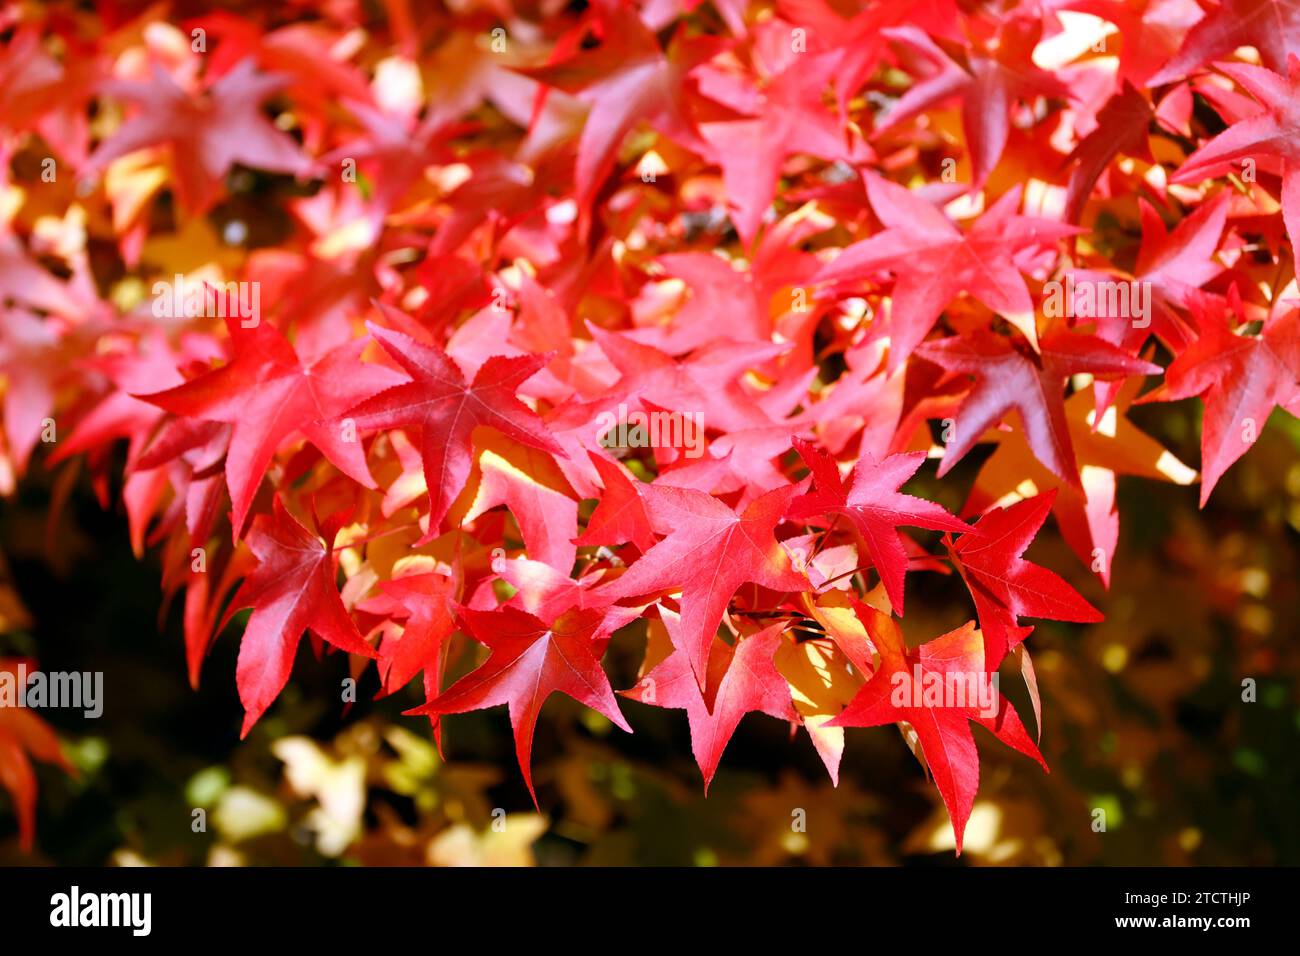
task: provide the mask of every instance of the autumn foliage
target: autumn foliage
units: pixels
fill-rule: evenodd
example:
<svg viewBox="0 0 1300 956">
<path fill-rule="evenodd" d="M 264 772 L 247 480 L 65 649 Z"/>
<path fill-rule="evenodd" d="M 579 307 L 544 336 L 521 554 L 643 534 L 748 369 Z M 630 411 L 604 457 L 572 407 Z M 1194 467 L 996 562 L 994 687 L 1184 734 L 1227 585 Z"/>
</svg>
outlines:
<svg viewBox="0 0 1300 956">
<path fill-rule="evenodd" d="M 1199 485 L 1202 506 L 1278 407 L 1300 415 L 1300 315 L 1294 285 L 1300 212 L 1300 17 L 1275 0 L 1151 0 L 1127 3 L 826 0 L 424 4 L 340 2 L 222 12 L 113 3 L 4 5 L 0 59 L 0 489 L 9 495 L 32 469 L 89 478 L 105 507 L 125 507 L 135 552 L 157 554 L 167 596 L 181 602 L 191 684 L 219 634 L 240 642 L 236 679 L 246 735 L 284 690 L 304 634 L 317 653 L 347 655 L 339 673 L 396 695 L 418 679 L 426 702 L 412 709 L 442 742 L 460 713 L 505 705 L 528 790 L 534 729 L 548 696 L 566 694 L 630 733 L 638 705 L 683 710 L 706 789 L 740 720 L 757 711 L 802 730 L 836 781 L 847 729 L 896 725 L 940 792 L 960 843 L 980 780 L 973 723 L 1047 769 L 1036 742 L 1043 721 L 1032 659 L 1035 621 L 1100 622 L 1120 543 L 1119 477 Z M 31 833 L 31 757 L 60 759 L 37 718 L 0 714 L 0 775 Z M 1134 404 L 1202 399 L 1200 476 L 1128 419 Z M 970 622 L 943 635 L 908 628 L 912 578 L 950 575 Z M 1049 518 L 1095 580 L 1089 597 L 1025 554 Z M 1030 715 L 994 690 L 993 707 L 949 696 L 994 674 L 1026 683 Z M 619 641 L 645 651 L 635 683 L 613 685 L 601 659 Z M 944 694 L 896 693 L 913 681 Z"/>
</svg>

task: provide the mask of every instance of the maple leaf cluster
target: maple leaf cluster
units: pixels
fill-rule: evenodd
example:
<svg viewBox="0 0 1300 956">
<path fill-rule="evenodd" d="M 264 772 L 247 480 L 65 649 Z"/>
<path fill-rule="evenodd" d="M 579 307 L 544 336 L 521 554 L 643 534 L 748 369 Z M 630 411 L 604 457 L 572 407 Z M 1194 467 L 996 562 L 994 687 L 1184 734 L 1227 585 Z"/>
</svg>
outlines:
<svg viewBox="0 0 1300 956">
<path fill-rule="evenodd" d="M 804 729 L 835 780 L 848 728 L 896 724 L 937 785 L 960 843 L 980 778 L 971 722 L 1042 764 L 1034 739 L 995 685 L 991 707 L 946 692 L 985 682 L 1010 660 L 1025 677 L 1041 728 L 1026 621 L 1098 622 L 1102 614 L 1056 572 L 1023 557 L 1049 516 L 1103 588 L 1119 543 L 1118 476 L 1192 484 L 1198 475 L 1128 419 L 1133 404 L 1201 398 L 1201 504 L 1278 408 L 1300 414 L 1300 311 L 1293 296 L 1300 211 L 1300 17 L 1286 0 L 989 0 L 758 0 L 425 4 L 341 0 L 312 11 L 205 12 L 183 20 L 129 4 L 0 6 L 0 492 L 33 468 L 86 470 L 103 503 L 122 500 L 136 551 L 159 554 L 167 596 L 181 595 L 190 682 L 226 623 L 245 610 L 236 677 L 247 734 L 286 686 L 302 636 L 346 656 L 353 679 L 375 663 L 381 696 L 420 680 L 437 739 L 446 716 L 505 704 L 530 792 L 532 738 L 544 701 L 559 691 L 630 732 L 619 698 L 684 711 L 706 789 L 740 720 L 757 711 Z M 908 573 L 955 574 L 969 595 L 969 622 L 942 636 L 903 633 Z M 30 819 L 31 777 L 24 753 L 56 758 L 39 725 L 0 716 L 0 775 Z M 613 641 L 645 652 L 635 683 L 616 692 L 601 661 Z"/>
</svg>

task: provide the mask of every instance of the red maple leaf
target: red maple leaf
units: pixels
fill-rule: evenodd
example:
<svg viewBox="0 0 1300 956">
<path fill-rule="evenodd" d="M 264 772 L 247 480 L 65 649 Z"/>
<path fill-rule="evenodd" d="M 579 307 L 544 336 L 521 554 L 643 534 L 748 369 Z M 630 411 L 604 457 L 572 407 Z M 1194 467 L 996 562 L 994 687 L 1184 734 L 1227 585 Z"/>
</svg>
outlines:
<svg viewBox="0 0 1300 956">
<path fill-rule="evenodd" d="M 579 546 L 604 545 L 616 545 L 630 542 L 643 552 L 647 551 L 655 544 L 656 538 L 637 484 L 616 462 L 590 451 L 589 456 L 602 481 L 602 493 L 583 533 L 575 542 Z"/>
<path fill-rule="evenodd" d="M 435 537 L 446 512 L 465 484 L 471 470 L 472 432 L 476 426 L 487 426 L 519 442 L 558 455 L 564 454 L 534 413 L 515 396 L 520 385 L 546 365 L 543 356 L 489 357 L 469 383 L 447 353 L 434 346 L 426 345 L 402 333 L 371 324 L 367 327 L 396 363 L 412 378 L 410 382 L 392 387 L 347 412 L 360 432 L 411 427 L 420 428 L 420 447 L 430 504 L 427 539 Z"/>
<path fill-rule="evenodd" d="M 1033 344 L 1036 340 L 1033 303 L 1014 256 L 1024 248 L 1042 247 L 1077 230 L 1049 220 L 1016 214 L 1021 192 L 1019 186 L 1005 194 L 964 233 L 939 210 L 909 190 L 869 172 L 863 176 L 873 210 L 887 229 L 846 248 L 812 280 L 839 286 L 868 279 L 889 270 L 895 274 L 890 321 L 890 372 L 897 370 L 932 328 L 945 308 L 964 291 L 1015 325 Z"/>
<path fill-rule="evenodd" d="M 1072 171 L 1067 189 L 1065 219 L 1069 222 L 1076 222 L 1100 175 L 1121 152 L 1152 162 L 1149 142 L 1150 123 L 1156 117 L 1152 106 L 1141 92 L 1126 81 L 1120 91 L 1107 100 L 1097 115 L 1096 127 L 1082 139 L 1066 158 L 1065 164 L 1077 164 Z M 1125 52 L 1130 48 L 1126 42 Z"/>
<path fill-rule="evenodd" d="M 380 582 L 381 596 L 358 605 L 359 610 L 405 618 L 405 625 L 400 637 L 386 636 L 379 648 L 379 667 L 383 694 L 390 694 L 399 691 L 419 672 L 426 671 L 426 690 L 432 696 L 440 692 L 438 677 L 445 662 L 446 640 L 455 629 L 457 583 L 451 575 L 434 572 L 407 575 Z"/>
<path fill-rule="evenodd" d="M 808 220 L 791 222 L 789 217 L 765 231 L 746 270 L 716 255 L 698 252 L 673 253 L 655 260 L 668 278 L 682 281 L 691 294 L 673 316 L 670 326 L 653 325 L 633 330 L 628 337 L 676 356 L 722 339 L 737 342 L 770 341 L 773 329 L 771 306 L 777 291 L 806 282 L 817 267 L 816 259 L 796 247 L 802 237 L 816 232 L 816 224 Z"/>
<path fill-rule="evenodd" d="M 1080 481 L 1064 409 L 1064 384 L 1069 376 L 1085 372 L 1105 381 L 1138 374 L 1159 374 L 1161 367 L 1131 356 L 1097 337 L 1054 331 L 1041 341 L 1036 355 L 1009 339 L 983 330 L 966 336 L 956 336 L 926 343 L 918 349 L 918 354 L 953 372 L 974 374 L 976 380 L 957 412 L 938 473 L 941 478 L 978 442 L 983 434 L 1014 409 L 1019 414 L 1030 448 L 1041 463 L 1068 484 L 1078 489 Z"/>
<path fill-rule="evenodd" d="M 1170 179 L 1174 183 L 1192 183 L 1237 167 L 1242 163 L 1270 159 L 1280 164 L 1282 217 L 1292 245 L 1293 260 L 1300 274 L 1300 181 L 1300 84 L 1300 58 L 1293 54 L 1287 62 L 1287 73 L 1285 77 L 1263 67 L 1233 63 L 1218 64 L 1218 69 L 1250 93 L 1264 108 L 1262 112 L 1241 120 L 1195 151 Z"/>
<path fill-rule="evenodd" d="M 0 659 L 0 680 L 9 685 L 6 694 L 13 693 L 15 705 L 11 707 L 7 701 L 0 702 L 0 784 L 9 792 L 18 821 L 20 846 L 26 852 L 31 850 L 35 834 L 37 778 L 31 762 L 31 757 L 55 765 L 75 776 L 76 771 L 63 754 L 57 737 L 52 728 L 29 709 L 16 702 L 24 689 L 17 684 L 21 675 L 35 670 L 34 661 L 14 659 Z"/>
<path fill-rule="evenodd" d="M 792 703 L 790 687 L 772 662 L 787 625 L 779 622 L 730 645 L 715 637 L 705 688 L 701 689 L 690 666 L 690 646 L 682 641 L 680 619 L 669 611 L 660 612 L 673 646 L 671 652 L 662 660 L 654 664 L 633 688 L 619 692 L 628 698 L 659 707 L 686 710 L 690 728 L 693 754 L 703 776 L 706 795 L 724 752 L 742 718 L 753 711 L 792 722 L 800 721 Z"/>
<path fill-rule="evenodd" d="M 1039 19 L 1012 15 L 998 21 L 972 22 L 985 36 L 972 41 L 968 53 L 951 44 L 952 56 L 921 29 L 911 25 L 891 28 L 881 32 L 919 59 L 928 62 L 928 71 L 892 107 L 876 129 L 878 133 L 912 118 L 939 103 L 952 98 L 962 99 L 963 130 L 971 157 L 973 186 L 982 186 L 1002 156 L 1010 133 L 1012 111 L 1018 101 L 1041 95 L 1059 97 L 1067 96 L 1071 90 L 1056 77 L 1034 65 L 1032 55 L 1043 33 Z"/>
<path fill-rule="evenodd" d="M 850 101 L 875 71 L 884 52 L 887 38 L 886 29 L 912 22 L 930 32 L 951 31 L 959 16 L 955 0 L 929 0 L 923 3 L 870 5 L 846 20 L 825 0 L 781 0 L 777 6 L 784 16 L 808 30 L 823 46 L 834 50 L 837 58 L 834 81 L 840 112 L 847 116 Z"/>
<path fill-rule="evenodd" d="M 977 520 L 972 531 L 949 543 L 948 550 L 973 598 L 982 632 L 987 669 L 994 671 L 1008 650 L 1021 642 L 1031 629 L 1020 627 L 1020 616 L 1086 623 L 1101 621 L 1104 616 L 1056 573 L 1021 558 L 1051 510 L 1057 493 L 1053 490 L 1002 508 L 994 508 Z"/>
<path fill-rule="evenodd" d="M 794 498 L 788 516 L 799 521 L 821 515 L 847 517 L 863 542 L 884 583 L 891 605 L 901 617 L 904 607 L 904 581 L 908 558 L 898 526 L 905 525 L 949 532 L 971 531 L 971 527 L 932 502 L 899 492 L 898 488 L 915 473 L 925 459 L 925 452 L 892 455 L 879 462 L 866 452 L 847 477 L 842 480 L 833 458 L 801 439 L 795 439 L 795 447 L 813 474 L 813 492 Z"/>
<path fill-rule="evenodd" d="M 689 489 L 649 486 L 645 490 L 652 521 L 669 529 L 667 536 L 642 555 L 623 575 L 599 591 L 614 600 L 666 591 L 681 590 L 683 646 L 700 687 L 706 684 L 709 653 L 714 636 L 733 595 L 747 581 L 777 591 L 801 591 L 808 587 L 807 579 L 792 568 L 788 552 L 774 538 L 775 528 L 783 519 L 796 487 L 789 485 L 760 496 L 739 513 L 708 494 Z"/>
<path fill-rule="evenodd" d="M 752 246 L 764 217 L 772 203 L 785 160 L 795 154 L 813 155 L 829 161 L 869 158 L 870 150 L 861 142 L 850 146 L 841 122 L 821 102 L 840 59 L 836 54 L 798 53 L 775 44 L 757 46 L 755 50 L 781 50 L 781 58 L 761 65 L 765 75 L 761 83 L 707 69 L 701 79 L 701 91 L 741 114 L 743 118 L 704 123 L 700 131 L 713 149 L 722 170 L 734 226 L 746 246 Z M 765 26 L 769 33 L 788 38 L 789 27 L 775 20 Z"/>
<path fill-rule="evenodd" d="M 634 397 L 668 410 L 686 413 L 699 413 L 707 427 L 725 432 L 773 425 L 772 419 L 739 380 L 747 371 L 782 354 L 789 346 L 768 341 L 742 343 L 715 341 L 679 361 L 657 348 L 637 343 L 628 335 L 613 333 L 592 325 L 590 330 L 596 343 L 621 376 L 600 403 L 603 409 Z"/>
<path fill-rule="evenodd" d="M 241 733 L 244 738 L 287 683 L 301 635 L 307 630 L 345 652 L 371 658 L 378 656 L 360 635 L 339 594 L 336 583 L 337 565 L 332 547 L 341 521 L 326 521 L 323 537 L 307 529 L 290 514 L 277 494 L 271 515 L 257 516 L 246 541 L 259 563 L 234 596 L 222 627 L 238 609 L 253 608 L 241 640 L 236 672 L 240 698 L 246 711 Z"/>
<path fill-rule="evenodd" d="M 591 202 L 615 163 L 618 148 L 627 134 L 642 120 L 686 146 L 700 142 L 684 98 L 687 73 L 717 50 L 717 41 L 707 37 L 688 39 L 679 35 L 670 46 L 666 56 L 656 37 L 645 28 L 635 10 L 622 4 L 597 4 L 593 21 L 599 32 L 601 43 L 553 64 L 522 72 L 553 88 L 575 95 L 590 107 L 582 128 L 575 171 L 575 196 L 585 229 L 589 223 Z M 540 110 L 534 113 L 535 122 L 542 114 Z"/>
<path fill-rule="evenodd" d="M 154 64 L 151 82 L 110 81 L 104 91 L 137 104 L 140 110 L 94 151 L 81 173 L 83 179 L 99 175 L 112 161 L 146 147 L 167 144 L 172 148 L 174 183 L 180 202 L 193 213 L 203 213 L 215 202 L 227 172 L 237 163 L 256 168 L 306 175 L 313 168 L 291 137 L 275 128 L 259 111 L 263 101 L 286 85 L 286 78 L 257 73 L 253 60 L 248 58 L 196 95 L 179 87 L 168 72 Z"/>
<path fill-rule="evenodd" d="M 979 723 L 1005 744 L 1047 766 L 1013 708 L 1007 704 L 984 669 L 985 648 L 972 622 L 910 650 L 897 623 L 889 616 L 854 599 L 853 605 L 880 656 L 879 667 L 839 715 L 827 722 L 827 726 L 870 727 L 905 721 L 914 731 L 928 767 L 948 811 L 960 855 L 966 825 L 979 784 L 979 757 L 969 723 Z"/>
<path fill-rule="evenodd" d="M 47 426 L 58 388 L 70 375 L 70 364 L 87 343 L 84 337 L 68 330 L 61 322 L 43 318 L 19 308 L 3 310 L 0 328 L 0 370 L 6 381 L 3 397 L 3 425 L 16 471 L 22 473 Z M 7 278 L 2 254 L 0 256 L 0 293 Z"/>
<path fill-rule="evenodd" d="M 1223 303 L 1203 297 L 1194 301 L 1192 312 L 1199 334 L 1169 366 L 1165 381 L 1158 389 L 1142 397 L 1138 402 L 1169 401 L 1201 396 L 1205 403 L 1201 440 L 1202 456 L 1200 507 L 1204 507 L 1217 483 L 1227 469 L 1253 445 L 1273 409 L 1279 405 L 1300 416 L 1300 311 L 1289 308 L 1267 321 L 1257 336 L 1233 330 Z"/>
<path fill-rule="evenodd" d="M 620 728 L 630 733 L 599 660 L 610 631 L 621 619 L 593 610 L 568 610 L 549 622 L 517 608 L 506 607 L 493 611 L 461 610 L 461 617 L 472 636 L 492 650 L 487 661 L 426 704 L 406 713 L 413 714 L 456 714 L 506 703 L 514 733 L 518 762 L 535 804 L 536 797 L 531 770 L 531 749 L 536 720 L 545 700 L 557 690 L 602 714 Z"/>
<path fill-rule="evenodd" d="M 254 496 L 278 447 L 291 435 L 300 432 L 344 473 L 367 487 L 376 487 L 367 467 L 364 450 L 351 425 L 340 418 L 347 409 L 401 381 L 400 375 L 381 365 L 361 363 L 360 356 L 366 345 L 364 338 L 347 342 L 312 361 L 303 361 L 281 332 L 264 321 L 247 330 L 238 318 L 226 320 L 235 353 L 230 363 L 172 389 L 135 396 L 177 415 L 232 424 L 232 434 L 225 471 L 233 508 L 232 523 L 236 539 L 240 536 Z"/>
<path fill-rule="evenodd" d="M 1300 3 L 1295 0 L 1220 0 L 1187 34 L 1180 49 L 1163 67 L 1147 80 L 1148 86 L 1159 86 L 1181 79 L 1210 61 L 1230 54 L 1240 47 L 1254 46 L 1266 68 L 1282 71 L 1289 56 L 1300 54 Z"/>
</svg>

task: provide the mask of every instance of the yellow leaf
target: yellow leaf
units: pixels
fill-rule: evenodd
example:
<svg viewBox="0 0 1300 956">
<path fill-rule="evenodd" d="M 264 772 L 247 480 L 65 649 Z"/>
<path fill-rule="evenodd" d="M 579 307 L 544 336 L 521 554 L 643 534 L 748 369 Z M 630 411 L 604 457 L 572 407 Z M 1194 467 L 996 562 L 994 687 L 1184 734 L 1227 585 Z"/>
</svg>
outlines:
<svg viewBox="0 0 1300 956">
<path fill-rule="evenodd" d="M 814 745 L 834 780 L 838 783 L 838 770 L 844 744 L 844 728 L 824 726 L 826 722 L 839 713 L 865 681 L 863 675 L 853 668 L 844 653 L 830 640 L 820 639 L 797 642 L 788 633 L 778 648 L 775 658 L 776 669 L 789 684 L 795 708 L 804 719 L 804 724 Z"/>
</svg>

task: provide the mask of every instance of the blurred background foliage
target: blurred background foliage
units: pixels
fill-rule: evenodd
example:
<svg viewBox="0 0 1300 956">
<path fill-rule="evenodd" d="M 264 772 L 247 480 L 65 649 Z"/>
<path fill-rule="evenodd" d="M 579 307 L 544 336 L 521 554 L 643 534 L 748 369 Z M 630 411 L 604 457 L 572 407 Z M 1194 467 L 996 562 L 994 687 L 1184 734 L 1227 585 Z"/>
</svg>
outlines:
<svg viewBox="0 0 1300 956">
<path fill-rule="evenodd" d="M 504 708 L 447 719 L 442 760 L 424 719 L 400 715 L 422 700 L 417 687 L 378 702 L 373 668 L 364 674 L 354 705 L 340 701 L 345 658 L 315 659 L 305 641 L 288 690 L 245 742 L 237 739 L 241 714 L 233 679 L 238 621 L 216 642 L 197 692 L 187 687 L 178 608 L 161 609 L 157 562 L 131 554 L 124 515 L 100 510 L 84 476 L 35 468 L 15 498 L 0 505 L 0 656 L 33 655 L 45 670 L 104 671 L 105 709 L 97 721 L 73 711 L 45 711 L 80 774 L 74 778 L 41 764 L 37 847 L 21 853 L 11 806 L 0 791 L 0 864 L 421 865 L 717 865 L 1300 864 L 1300 694 L 1300 421 L 1278 414 L 1251 453 L 1229 471 L 1205 512 L 1196 509 L 1196 489 L 1121 478 L 1122 539 L 1108 595 L 1048 526 L 1027 556 L 1062 572 L 1107 614 L 1106 622 L 1088 628 L 1042 621 L 1030 642 L 1046 715 L 1040 743 L 1053 772 L 1043 773 L 977 729 L 985 769 L 962 856 L 956 859 L 945 811 L 897 731 L 887 728 L 850 731 L 839 788 L 832 786 L 805 735 L 760 714 L 745 718 L 705 799 L 682 713 L 621 702 L 635 733 L 629 736 L 559 695 L 544 708 L 533 753 L 541 815 L 519 779 Z M 971 616 L 958 583 L 932 573 L 912 575 L 907 629 L 914 636 L 940 633 Z M 1198 405 L 1135 407 L 1133 420 L 1186 461 L 1198 460 Z M 940 486 L 927 467 L 913 486 L 954 508 L 980 465 L 974 454 Z M 635 683 L 635 641 L 615 641 L 608 664 L 615 688 Z M 1019 675 L 1006 670 L 1002 685 L 1032 721 Z"/>
</svg>

